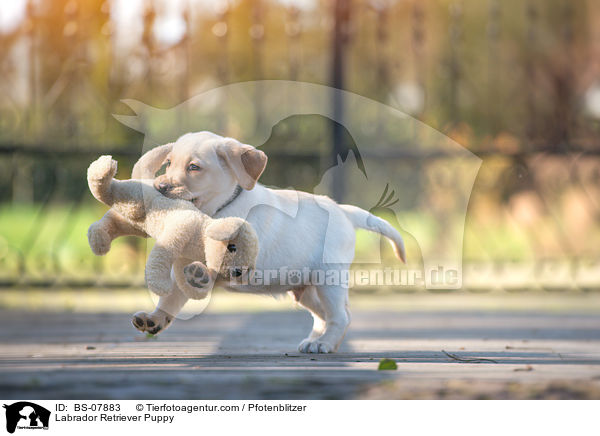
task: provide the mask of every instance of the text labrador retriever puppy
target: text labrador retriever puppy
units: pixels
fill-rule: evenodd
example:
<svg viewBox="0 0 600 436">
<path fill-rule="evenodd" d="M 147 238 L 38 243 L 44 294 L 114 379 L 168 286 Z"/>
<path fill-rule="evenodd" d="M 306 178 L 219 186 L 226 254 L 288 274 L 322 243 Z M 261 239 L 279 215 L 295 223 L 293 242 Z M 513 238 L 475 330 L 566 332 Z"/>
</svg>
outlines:
<svg viewBox="0 0 600 436">
<path fill-rule="evenodd" d="M 245 284 L 221 283 L 227 289 L 238 292 L 278 294 L 290 291 L 298 303 L 310 311 L 314 320 L 312 332 L 299 344 L 299 351 L 310 353 L 329 353 L 337 350 L 350 322 L 347 284 L 338 279 L 345 277 L 354 257 L 356 227 L 382 234 L 389 239 L 398 258 L 405 260 L 404 245 L 400 234 L 387 222 L 358 207 L 338 204 L 329 198 L 291 190 L 271 189 L 256 183 L 267 164 L 267 157 L 262 151 L 233 139 L 207 132 L 187 133 L 173 143 L 158 147 L 146 153 L 134 167 L 133 178 L 153 178 L 158 170 L 165 164 L 166 172 L 155 179 L 155 187 L 166 196 L 192 201 L 202 212 L 214 217 L 240 217 L 248 220 L 258 234 L 260 248 L 253 280 Z M 173 293 L 160 299 L 155 311 L 149 315 L 140 311 L 134 324 L 139 330 L 151 332 L 165 329 L 187 300 L 174 284 Z M 126 226 L 120 226 L 118 217 L 107 216 L 105 226 L 111 228 L 109 239 L 128 233 Z M 111 242 L 90 236 L 91 246 L 98 239 L 104 247 L 91 247 L 96 252 L 106 252 Z M 289 277 L 287 272 L 302 271 L 302 277 Z"/>
</svg>

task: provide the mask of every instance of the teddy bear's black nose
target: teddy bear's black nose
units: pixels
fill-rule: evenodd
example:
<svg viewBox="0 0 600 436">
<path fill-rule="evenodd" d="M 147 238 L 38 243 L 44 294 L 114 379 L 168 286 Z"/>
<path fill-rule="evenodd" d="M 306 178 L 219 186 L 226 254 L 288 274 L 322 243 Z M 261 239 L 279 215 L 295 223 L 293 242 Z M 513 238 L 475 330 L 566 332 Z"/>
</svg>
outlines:
<svg viewBox="0 0 600 436">
<path fill-rule="evenodd" d="M 229 244 L 228 243 L 227 248 L 228 251 L 233 253 L 236 252 L 236 245 L 234 244 Z"/>
<path fill-rule="evenodd" d="M 232 271 L 232 275 L 235 277 L 238 277 L 242 275 L 242 269 L 240 268 L 236 268 Z"/>
</svg>

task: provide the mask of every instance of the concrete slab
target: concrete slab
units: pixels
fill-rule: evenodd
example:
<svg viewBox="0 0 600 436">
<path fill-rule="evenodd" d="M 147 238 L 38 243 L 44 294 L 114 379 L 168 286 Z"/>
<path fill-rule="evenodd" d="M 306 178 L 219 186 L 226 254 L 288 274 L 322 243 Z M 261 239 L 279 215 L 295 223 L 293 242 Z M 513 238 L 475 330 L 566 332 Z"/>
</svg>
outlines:
<svg viewBox="0 0 600 436">
<path fill-rule="evenodd" d="M 238 313 L 206 313 L 187 321 L 177 320 L 173 326 L 155 339 L 147 339 L 131 328 L 129 315 L 124 313 L 92 313 L 0 311 L 0 397 L 7 399 L 294 399 L 383 398 L 600 398 L 600 315 L 588 312 L 460 310 L 404 311 L 358 309 L 353 311 L 353 322 L 342 349 L 335 355 L 305 355 L 295 352 L 296 346 L 310 328 L 311 322 L 309 314 L 297 311 Z M 383 358 L 393 358 L 398 364 L 397 371 L 377 371 L 378 361 Z M 480 363 L 464 362 L 448 357 L 443 350 L 461 359 L 483 358 L 493 360 Z"/>
</svg>

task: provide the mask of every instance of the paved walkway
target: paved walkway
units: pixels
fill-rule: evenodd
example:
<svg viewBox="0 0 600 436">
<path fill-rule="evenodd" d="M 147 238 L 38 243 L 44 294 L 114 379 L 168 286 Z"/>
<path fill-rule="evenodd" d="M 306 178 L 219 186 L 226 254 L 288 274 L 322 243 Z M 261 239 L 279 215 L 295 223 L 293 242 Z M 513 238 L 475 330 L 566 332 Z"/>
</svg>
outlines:
<svg viewBox="0 0 600 436">
<path fill-rule="evenodd" d="M 600 315 L 592 313 L 568 313 L 505 311 L 374 311 L 362 309 L 353 311 L 353 322 L 343 348 L 335 355 L 303 355 L 295 351 L 296 345 L 310 328 L 309 314 L 299 311 L 244 313 L 207 313 L 188 321 L 179 320 L 156 339 L 146 339 L 134 330 L 127 314 L 59 313 L 0 311 L 0 398 L 55 399 L 67 398 L 82 399 L 304 399 L 359 398 L 600 398 Z M 377 371 L 378 360 L 390 357 L 398 362 L 397 371 Z M 477 363 L 459 361 L 471 358 L 492 359 Z"/>
</svg>

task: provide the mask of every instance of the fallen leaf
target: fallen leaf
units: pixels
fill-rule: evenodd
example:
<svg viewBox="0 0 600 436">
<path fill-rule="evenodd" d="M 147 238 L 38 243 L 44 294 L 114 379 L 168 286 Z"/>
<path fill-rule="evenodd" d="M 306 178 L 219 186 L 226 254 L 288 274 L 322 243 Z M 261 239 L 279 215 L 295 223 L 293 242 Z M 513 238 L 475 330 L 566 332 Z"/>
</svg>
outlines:
<svg viewBox="0 0 600 436">
<path fill-rule="evenodd" d="M 385 358 L 386 359 L 381 359 L 378 366 L 378 370 L 397 370 L 397 365 L 395 361 L 394 360 Z"/>
</svg>

